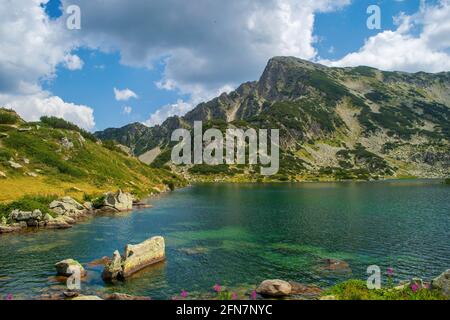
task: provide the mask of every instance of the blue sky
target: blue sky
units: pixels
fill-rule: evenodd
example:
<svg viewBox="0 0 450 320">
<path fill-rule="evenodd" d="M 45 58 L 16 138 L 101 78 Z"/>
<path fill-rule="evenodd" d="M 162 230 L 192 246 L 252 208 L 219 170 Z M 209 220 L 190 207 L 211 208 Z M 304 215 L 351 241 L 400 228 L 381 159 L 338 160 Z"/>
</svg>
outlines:
<svg viewBox="0 0 450 320">
<path fill-rule="evenodd" d="M 310 60 L 336 66 L 365 64 L 385 69 L 412 71 L 441 71 L 450 69 L 447 56 L 450 45 L 447 30 L 426 29 L 426 22 L 431 25 L 449 17 L 435 14 L 449 11 L 449 0 L 424 1 L 430 9 L 420 10 L 421 0 L 330 0 L 305 1 L 303 6 L 291 0 L 271 0 L 258 2 L 232 1 L 218 5 L 196 0 L 189 3 L 180 0 L 150 1 L 137 0 L 122 2 L 115 0 L 104 2 L 97 0 L 43 0 L 43 14 L 48 16 L 52 22 L 42 26 L 37 18 L 33 27 L 34 37 L 39 36 L 40 28 L 45 35 L 54 32 L 47 45 L 34 49 L 35 43 L 6 43 L 18 52 L 28 50 L 42 55 L 41 61 L 51 61 L 31 72 L 32 77 L 16 69 L 17 64 L 24 63 L 23 70 L 30 70 L 23 60 L 15 61 L 14 68 L 0 57 L 0 65 L 13 70 L 16 83 L 8 84 L 8 89 L 15 86 L 21 90 L 2 89 L 2 81 L 10 76 L 0 74 L 0 103 L 5 102 L 31 118 L 48 113 L 64 117 L 92 131 L 121 126 L 137 121 L 153 125 L 174 114 L 182 114 L 200 102 L 232 89 L 244 81 L 257 80 L 269 57 L 279 55 L 293 55 Z M 64 29 L 65 15 L 61 8 L 73 3 L 79 5 L 82 13 L 82 30 L 69 32 Z M 381 8 L 381 30 L 369 30 L 366 26 L 368 6 L 376 4 Z M 411 50 L 398 51 L 399 59 L 392 59 L 384 53 L 395 47 L 423 49 L 423 56 L 432 57 L 415 61 L 411 57 Z M 120 90 L 130 89 L 137 97 L 117 101 L 113 88 Z M 403 23 L 394 21 L 401 13 L 415 23 Z M 35 108 L 31 113 L 19 104 L 29 100 Z M 19 6 L 27 0 L 10 1 L 10 6 Z M 22 89 L 24 83 L 35 91 Z M 373 46 L 365 45 L 368 39 L 372 39 Z"/>
</svg>

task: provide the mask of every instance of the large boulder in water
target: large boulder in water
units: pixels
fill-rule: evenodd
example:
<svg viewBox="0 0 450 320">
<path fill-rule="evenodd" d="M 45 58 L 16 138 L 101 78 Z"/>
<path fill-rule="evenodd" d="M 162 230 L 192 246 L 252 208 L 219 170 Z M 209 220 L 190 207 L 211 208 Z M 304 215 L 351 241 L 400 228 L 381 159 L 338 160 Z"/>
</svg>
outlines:
<svg viewBox="0 0 450 320">
<path fill-rule="evenodd" d="M 431 289 L 436 290 L 440 292 L 445 296 L 450 299 L 450 269 L 449 269 L 443 273 L 439 276 L 432 280 L 431 285 Z"/>
<path fill-rule="evenodd" d="M 55 267 L 58 275 L 61 276 L 69 277 L 75 273 L 77 269 L 81 272 L 80 273 L 81 276 L 85 276 L 86 272 L 82 265 L 77 261 L 72 259 L 66 259 L 55 264 Z"/>
<path fill-rule="evenodd" d="M 106 265 L 102 275 L 103 280 L 107 282 L 118 280 L 123 280 L 146 267 L 161 261 L 165 260 L 165 242 L 163 237 L 158 236 L 147 240 L 142 243 L 135 245 L 126 245 L 124 256 L 120 256 L 119 252 L 115 251 L 111 262 L 107 265 Z"/>
<path fill-rule="evenodd" d="M 257 293 L 263 295 L 261 296 L 274 297 L 279 297 L 288 296 L 290 295 L 292 291 L 292 287 L 290 283 L 285 281 L 276 279 L 277 280 L 266 280 L 262 282 L 256 290 Z"/>
<path fill-rule="evenodd" d="M 161 261 L 165 259 L 165 242 L 163 237 L 157 236 L 159 237 L 154 237 L 140 244 L 136 245 L 127 245 L 125 249 L 125 259 L 123 262 L 123 274 L 124 278 L 128 277 L 134 273 L 148 266 L 156 263 Z"/>
</svg>

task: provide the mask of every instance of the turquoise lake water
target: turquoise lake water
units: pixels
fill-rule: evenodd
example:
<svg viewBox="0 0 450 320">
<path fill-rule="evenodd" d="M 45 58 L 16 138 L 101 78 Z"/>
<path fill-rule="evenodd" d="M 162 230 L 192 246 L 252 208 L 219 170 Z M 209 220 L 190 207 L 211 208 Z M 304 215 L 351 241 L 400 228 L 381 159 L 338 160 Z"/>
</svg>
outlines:
<svg viewBox="0 0 450 320">
<path fill-rule="evenodd" d="M 33 232 L 21 235 L 0 235 L 0 296 L 11 294 L 18 298 L 37 298 L 51 288 L 59 289 L 61 285 L 54 279 L 54 263 L 67 258 L 73 258 L 85 264 L 104 256 L 111 256 L 115 249 L 122 251 L 126 243 L 138 243 L 157 234 L 165 237 L 167 261 L 147 269 L 124 283 L 105 286 L 100 278 L 102 267 L 87 267 L 90 276 L 81 284 L 84 291 L 93 293 L 118 292 L 151 297 L 155 299 L 169 299 L 186 289 L 191 297 L 208 297 L 214 284 L 219 283 L 244 296 L 262 280 L 278 278 L 326 287 L 349 278 L 365 279 L 367 266 L 376 264 L 383 268 L 394 267 L 398 281 L 415 276 L 429 279 L 450 268 L 450 188 L 437 181 L 422 181 L 418 180 L 357 183 L 311 183 L 260 185 L 214 184 L 197 185 L 149 200 L 155 207 L 115 217 L 99 216 L 79 224 L 70 230 Z M 351 265 L 352 273 L 334 273 L 320 270 L 320 260 L 327 258 L 343 259 Z"/>
</svg>

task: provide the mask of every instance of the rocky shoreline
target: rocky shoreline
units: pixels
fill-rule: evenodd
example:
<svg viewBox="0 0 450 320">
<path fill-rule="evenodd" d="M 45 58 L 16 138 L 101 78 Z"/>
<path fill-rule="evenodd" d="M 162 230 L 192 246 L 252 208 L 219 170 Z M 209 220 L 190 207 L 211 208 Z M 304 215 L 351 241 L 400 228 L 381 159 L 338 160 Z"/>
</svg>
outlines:
<svg viewBox="0 0 450 320">
<path fill-rule="evenodd" d="M 53 229 L 68 229 L 80 221 L 94 216 L 100 214 L 113 214 L 131 211 L 135 209 L 142 209 L 151 207 L 151 206 L 134 198 L 130 193 L 123 192 L 120 190 L 114 193 L 109 192 L 100 197 L 95 199 L 91 202 L 86 202 L 82 204 L 70 197 L 64 197 L 53 201 L 48 205 L 49 213 L 45 213 L 38 209 L 31 211 L 22 211 L 14 208 L 7 218 L 4 217 L 0 222 L 0 234 L 22 232 L 30 230 Z"/>
</svg>

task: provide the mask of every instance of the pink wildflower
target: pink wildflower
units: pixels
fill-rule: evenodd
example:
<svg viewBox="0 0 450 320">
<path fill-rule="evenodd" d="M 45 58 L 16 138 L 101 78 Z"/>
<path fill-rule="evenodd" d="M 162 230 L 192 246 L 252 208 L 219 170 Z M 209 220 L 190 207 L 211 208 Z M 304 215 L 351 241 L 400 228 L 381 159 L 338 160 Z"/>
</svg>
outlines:
<svg viewBox="0 0 450 320">
<path fill-rule="evenodd" d="M 6 300 L 13 300 L 13 295 L 12 294 L 8 294 L 6 297 Z"/>
<path fill-rule="evenodd" d="M 411 287 L 411 289 L 414 293 L 418 291 L 419 287 L 418 284 L 412 284 Z"/>
<path fill-rule="evenodd" d="M 183 290 L 181 293 L 181 296 L 184 300 L 188 295 L 188 293 L 187 292 Z"/>
<path fill-rule="evenodd" d="M 391 267 L 390 266 L 387 270 L 387 272 L 388 276 L 392 276 L 394 273 L 394 269 Z"/>
<path fill-rule="evenodd" d="M 251 299 L 254 300 L 258 299 L 257 298 L 257 294 L 255 290 L 253 291 L 252 291 L 251 295 Z"/>
<path fill-rule="evenodd" d="M 220 293 L 222 290 L 222 288 L 220 284 L 216 284 L 215 286 L 214 284 L 213 290 L 218 293 Z"/>
</svg>

